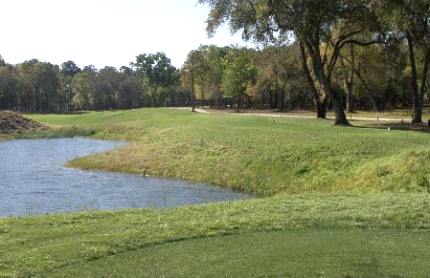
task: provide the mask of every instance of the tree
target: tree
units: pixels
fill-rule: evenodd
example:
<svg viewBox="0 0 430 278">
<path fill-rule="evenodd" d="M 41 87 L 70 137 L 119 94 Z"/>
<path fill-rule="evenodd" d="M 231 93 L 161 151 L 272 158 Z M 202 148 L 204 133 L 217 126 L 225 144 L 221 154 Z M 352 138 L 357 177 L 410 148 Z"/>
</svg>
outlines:
<svg viewBox="0 0 430 278">
<path fill-rule="evenodd" d="M 88 65 L 84 67 L 82 71 L 82 72 L 89 73 L 96 73 L 97 71 L 96 67 L 93 65 Z"/>
<path fill-rule="evenodd" d="M 37 105 L 36 111 L 41 112 L 47 111 L 48 112 L 55 112 L 60 110 L 59 103 L 59 92 L 61 87 L 60 82 L 59 76 L 58 74 L 59 70 L 58 66 L 56 66 L 50 63 L 40 63 L 38 66 L 38 73 L 36 87 L 36 92 L 38 93 L 38 97 L 36 101 Z"/>
<path fill-rule="evenodd" d="M 196 108 L 195 100 L 196 96 L 195 95 L 196 79 L 196 75 L 198 74 L 197 70 L 198 66 L 197 66 L 199 59 L 198 51 L 194 50 L 188 54 L 188 55 L 181 72 L 181 82 L 184 87 L 189 87 L 191 92 L 191 100 L 192 112 L 195 112 L 195 106 Z"/>
<path fill-rule="evenodd" d="M 368 31 L 368 27 L 375 26 L 374 18 L 370 12 L 366 1 L 352 0 L 269 0 L 242 1 L 238 0 L 200 0 L 199 3 L 207 3 L 211 8 L 208 21 L 208 30 L 211 34 L 221 23 L 228 22 L 233 31 L 242 30 L 246 39 L 253 38 L 258 41 L 274 40 L 278 38 L 285 39 L 289 34 L 293 34 L 297 40 L 303 44 L 311 59 L 313 71 L 322 88 L 331 101 L 336 115 L 335 124 L 349 125 L 343 109 L 339 93 L 332 87 L 332 78 L 333 70 L 338 60 L 340 51 L 349 44 L 357 44 L 363 46 L 371 44 L 376 42 L 360 42 L 356 37 L 361 33 Z M 333 49 L 331 55 L 325 55 L 321 50 L 321 43 L 329 44 Z M 368 22 L 363 22 L 364 18 Z"/>
<path fill-rule="evenodd" d="M 73 77 L 80 72 L 81 72 L 81 69 L 77 66 L 75 62 L 69 60 L 61 64 L 61 74 L 63 90 L 64 104 L 64 110 L 67 111 L 71 111 L 73 107 L 72 103 L 73 101 L 74 96 L 73 85 Z"/>
<path fill-rule="evenodd" d="M 115 67 L 106 67 L 100 70 L 95 81 L 95 88 L 94 107 L 96 110 L 107 109 L 114 109 L 118 108 L 119 100 L 119 83 L 121 79 L 121 75 L 120 74 Z"/>
<path fill-rule="evenodd" d="M 349 46 L 349 56 L 350 60 L 348 61 L 343 57 L 346 55 L 340 55 L 340 59 L 342 75 L 344 82 L 344 86 L 346 90 L 346 110 L 349 114 L 353 112 L 353 103 L 352 99 L 354 90 L 355 82 L 355 76 L 356 76 L 355 72 L 356 64 L 355 53 L 355 49 L 353 44 L 352 44 L 350 45 Z"/>
<path fill-rule="evenodd" d="M 426 0 L 374 0 L 373 3 L 381 19 L 395 32 L 402 33 L 407 42 L 409 54 L 409 58 L 411 73 L 410 82 L 414 113 L 412 120 L 413 123 L 422 123 L 422 110 L 424 98 L 428 87 L 427 83 L 428 79 L 430 62 L 430 3 Z M 419 66 L 419 55 L 420 51 L 422 56 L 422 64 Z M 421 78 L 421 84 L 418 83 Z"/>
<path fill-rule="evenodd" d="M 130 68 L 122 67 L 121 70 L 121 78 L 119 82 L 118 91 L 119 95 L 118 96 L 118 107 L 122 109 L 127 109 L 131 108 L 142 107 L 144 103 L 145 90 L 140 79 L 136 73 Z"/>
<path fill-rule="evenodd" d="M 178 82 L 178 74 L 176 69 L 171 64 L 171 60 L 163 53 L 159 52 L 155 54 L 142 54 L 136 57 L 136 62 L 131 64 L 142 76 L 145 83 L 149 88 L 150 94 L 152 98 L 152 106 L 159 106 L 163 105 L 162 100 L 163 93 L 163 89 L 167 89 L 168 87 L 172 86 Z"/>
<path fill-rule="evenodd" d="M 191 88 L 192 93 L 195 98 L 200 98 L 202 105 L 210 98 L 217 99 L 221 97 L 220 87 L 223 71 L 223 59 L 225 55 L 224 49 L 213 45 L 209 46 L 201 46 L 196 50 L 191 51 L 187 57 L 182 72 L 182 80 L 186 82 L 186 86 Z"/>
<path fill-rule="evenodd" d="M 327 99 L 325 94 L 320 91 L 317 87 L 315 79 L 312 74 L 310 67 L 308 63 L 308 58 L 305 47 L 303 42 L 300 41 L 299 43 L 301 57 L 301 61 L 304 75 L 308 83 L 308 87 L 312 92 L 317 112 L 317 119 L 326 119 L 327 107 Z"/>
<path fill-rule="evenodd" d="M 67 76 L 71 76 L 72 77 L 76 75 L 77 73 L 81 72 L 81 70 L 76 64 L 76 63 L 70 60 L 63 63 L 62 62 L 61 69 L 61 73 Z"/>
<path fill-rule="evenodd" d="M 91 71 L 85 70 L 85 69 L 81 72 L 76 74 L 73 79 L 73 87 L 75 91 L 75 94 L 72 101 L 74 109 L 79 110 L 87 110 L 94 109 L 94 105 L 96 96 L 96 83 L 95 85 L 96 77 L 96 73 Z"/>
<path fill-rule="evenodd" d="M 59 70 L 58 66 L 48 63 L 43 63 L 35 59 L 27 61 L 19 65 L 17 69 L 18 71 L 18 83 L 17 90 L 19 93 L 17 99 L 17 105 L 21 111 L 30 112 L 54 112 L 60 110 L 60 102 L 59 93 L 60 89 Z"/>
<path fill-rule="evenodd" d="M 231 49 L 226 57 L 225 62 L 225 67 L 224 74 L 222 80 L 221 87 L 224 93 L 224 97 L 232 97 L 236 99 L 237 104 L 236 108 L 238 113 L 240 110 L 243 96 L 248 86 L 254 81 L 256 74 L 256 69 L 247 56 L 245 52 L 238 49 Z"/>
<path fill-rule="evenodd" d="M 210 100 L 215 101 L 216 105 L 220 106 L 223 99 L 222 90 L 221 92 L 220 85 L 222 80 L 224 68 L 223 62 L 226 56 L 230 49 L 230 47 L 219 47 L 211 45 L 204 48 L 206 52 L 206 60 L 208 67 L 206 74 L 206 91 L 207 99 Z"/>
<path fill-rule="evenodd" d="M 2 65 L 4 66 L 0 66 L 0 109 L 15 109 L 17 106 L 17 95 L 18 83 L 16 69 L 12 66 Z"/>
<path fill-rule="evenodd" d="M 188 64 L 192 80 L 192 90 L 196 99 L 198 97 L 197 92 L 199 93 L 202 106 L 204 105 L 205 99 L 205 91 L 207 87 L 208 81 L 208 73 L 210 69 L 207 59 L 206 50 L 201 46 L 199 49 L 191 52 L 189 58 Z"/>
<path fill-rule="evenodd" d="M 267 47 L 255 53 L 254 60 L 257 72 L 255 86 L 252 87 L 250 91 L 254 97 L 258 97 L 264 106 L 267 102 L 266 99 L 269 98 L 269 104 L 271 109 L 275 109 L 284 110 L 286 102 L 287 89 L 297 81 L 299 82 L 303 82 L 302 71 L 297 60 L 297 49 L 296 45 L 288 45 L 290 46 L 274 47 Z"/>
</svg>

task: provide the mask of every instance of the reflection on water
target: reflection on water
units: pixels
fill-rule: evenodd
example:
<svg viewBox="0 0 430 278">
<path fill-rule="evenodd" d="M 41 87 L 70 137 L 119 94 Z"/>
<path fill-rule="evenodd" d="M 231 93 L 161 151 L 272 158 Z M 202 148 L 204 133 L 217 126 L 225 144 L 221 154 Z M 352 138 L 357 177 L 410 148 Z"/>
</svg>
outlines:
<svg viewBox="0 0 430 278">
<path fill-rule="evenodd" d="M 104 210 L 114 210 L 128 208 L 160 208 L 202 203 L 249 198 L 248 195 L 231 191 L 223 188 L 201 184 L 193 184 L 184 181 L 101 172 L 89 172 L 67 168 L 62 165 L 73 158 L 110 150 L 123 145 L 123 143 L 79 138 L 64 139 L 19 140 L 0 142 L 0 216 L 10 216 L 51 213 L 91 209 Z"/>
</svg>

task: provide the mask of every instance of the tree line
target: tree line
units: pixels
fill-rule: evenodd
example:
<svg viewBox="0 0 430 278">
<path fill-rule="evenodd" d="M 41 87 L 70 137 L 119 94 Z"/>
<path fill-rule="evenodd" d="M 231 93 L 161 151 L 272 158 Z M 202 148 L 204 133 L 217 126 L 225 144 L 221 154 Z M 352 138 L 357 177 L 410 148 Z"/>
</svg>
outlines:
<svg viewBox="0 0 430 278">
<path fill-rule="evenodd" d="M 336 116 L 335 124 L 349 124 L 345 113 L 357 110 L 370 110 L 411 109 L 413 123 L 420 123 L 423 119 L 423 108 L 428 102 L 430 51 L 430 4 L 424 0 L 214 0 L 199 0 L 211 7 L 208 22 L 208 32 L 212 35 L 220 24 L 228 23 L 233 31 L 241 31 L 245 39 L 254 41 L 265 47 L 257 49 L 209 46 L 204 45 L 190 52 L 182 68 L 178 69 L 172 66 L 169 58 L 163 53 L 139 55 L 130 65 L 119 68 L 108 67 L 98 70 L 91 65 L 81 69 L 71 60 L 59 66 L 34 60 L 11 66 L 0 60 L 0 108 L 31 112 L 66 112 L 80 110 L 122 109 L 142 107 L 177 106 L 193 106 L 200 105 L 240 110 L 246 108 L 288 110 L 295 109 L 315 109 L 319 118 L 325 118 L 328 109 L 332 109 Z"/>
<path fill-rule="evenodd" d="M 39 61 L 35 59 L 27 61 L 21 64 L 11 65 L 0 59 L 0 109 L 10 109 L 25 112 L 70 112 L 80 110 L 126 109 L 150 106 L 166 106 L 185 105 L 190 103 L 190 95 L 178 90 L 180 79 L 180 72 L 172 66 L 169 59 L 162 53 L 155 54 L 145 54 L 137 56 L 135 62 L 131 63 L 130 67 L 123 66 L 119 70 L 114 67 L 106 67 L 99 70 L 91 65 L 81 69 L 72 61 L 64 62 L 61 66 Z"/>
</svg>

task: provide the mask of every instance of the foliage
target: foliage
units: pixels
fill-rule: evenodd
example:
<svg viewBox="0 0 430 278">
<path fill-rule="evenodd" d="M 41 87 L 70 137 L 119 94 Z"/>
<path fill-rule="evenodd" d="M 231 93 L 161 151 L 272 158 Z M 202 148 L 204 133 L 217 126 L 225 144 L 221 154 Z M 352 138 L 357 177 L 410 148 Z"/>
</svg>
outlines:
<svg viewBox="0 0 430 278">
<path fill-rule="evenodd" d="M 150 94 L 152 98 L 153 106 L 163 106 L 162 102 L 162 98 L 163 90 L 167 90 L 172 87 L 176 86 L 179 81 L 178 79 L 179 77 L 177 73 L 175 68 L 171 64 L 170 59 L 163 53 L 159 53 L 153 54 L 143 54 L 136 57 L 136 62 L 130 64 L 135 68 L 137 72 L 141 74 L 144 81 L 150 88 Z"/>
<path fill-rule="evenodd" d="M 246 52 L 242 51 L 231 50 L 227 55 L 224 61 L 224 65 L 225 69 L 221 85 L 225 97 L 236 98 L 237 102 L 238 110 L 241 104 L 241 99 L 245 93 L 247 89 L 254 81 L 256 73 L 256 68 L 252 63 Z"/>
</svg>

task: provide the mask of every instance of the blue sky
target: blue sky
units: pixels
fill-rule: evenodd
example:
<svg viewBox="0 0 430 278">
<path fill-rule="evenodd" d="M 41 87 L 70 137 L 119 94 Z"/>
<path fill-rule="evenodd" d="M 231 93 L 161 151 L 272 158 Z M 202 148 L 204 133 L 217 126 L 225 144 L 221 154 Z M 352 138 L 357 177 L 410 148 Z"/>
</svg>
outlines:
<svg viewBox="0 0 430 278">
<path fill-rule="evenodd" d="M 165 52 L 175 66 L 180 67 L 183 63 L 189 51 L 196 48 L 201 44 L 215 44 L 221 46 L 235 44 L 253 46 L 242 41 L 240 34 L 231 35 L 227 26 L 221 27 L 213 38 L 208 38 L 205 28 L 205 21 L 210 8 L 202 5 L 197 5 L 197 0 L 0 0 L 0 7 L 1 13 L 0 20 L 0 53 L 8 63 L 19 63 L 32 58 L 59 64 L 67 60 L 72 60 L 81 66 L 92 64 L 99 68 L 106 66 L 113 66 L 118 67 L 129 64 L 139 54 L 144 53 Z"/>
</svg>

